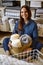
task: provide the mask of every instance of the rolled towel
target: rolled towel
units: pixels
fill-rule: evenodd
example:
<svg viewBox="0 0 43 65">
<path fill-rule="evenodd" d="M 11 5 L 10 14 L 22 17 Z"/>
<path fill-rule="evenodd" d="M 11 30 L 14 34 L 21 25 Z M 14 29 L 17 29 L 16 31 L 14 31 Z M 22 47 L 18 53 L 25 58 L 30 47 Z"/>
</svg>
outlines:
<svg viewBox="0 0 43 65">
<path fill-rule="evenodd" d="M 12 46 L 18 48 L 18 47 L 22 47 L 19 37 L 19 34 L 13 34 L 13 36 L 12 34 L 10 38 L 11 44 Z"/>
<path fill-rule="evenodd" d="M 23 46 L 23 44 L 27 44 L 31 42 L 29 41 L 32 41 L 32 39 L 29 35 L 25 34 L 23 35 L 21 35 L 20 40 L 22 44 Z"/>
</svg>

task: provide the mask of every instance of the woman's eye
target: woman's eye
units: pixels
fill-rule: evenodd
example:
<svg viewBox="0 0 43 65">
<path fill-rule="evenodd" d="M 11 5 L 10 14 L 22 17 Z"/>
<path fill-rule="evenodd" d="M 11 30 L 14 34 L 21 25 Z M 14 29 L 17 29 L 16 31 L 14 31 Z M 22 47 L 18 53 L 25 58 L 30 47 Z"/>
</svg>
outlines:
<svg viewBox="0 0 43 65">
<path fill-rule="evenodd" d="M 21 13 L 23 13 L 22 11 Z"/>
<path fill-rule="evenodd" d="M 27 11 L 23 12 L 23 11 L 20 13 L 29 13 Z"/>
</svg>

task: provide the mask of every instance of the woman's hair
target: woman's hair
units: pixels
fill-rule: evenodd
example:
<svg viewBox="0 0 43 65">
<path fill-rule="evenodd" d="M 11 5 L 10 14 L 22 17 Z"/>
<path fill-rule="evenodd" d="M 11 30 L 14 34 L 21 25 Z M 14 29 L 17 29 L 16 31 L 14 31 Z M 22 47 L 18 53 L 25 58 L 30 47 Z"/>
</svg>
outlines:
<svg viewBox="0 0 43 65">
<path fill-rule="evenodd" d="M 28 20 L 31 19 L 31 12 L 30 7 L 26 6 L 28 5 L 23 5 L 20 10 L 20 21 L 18 27 L 19 30 L 22 30 L 23 28 L 24 20 L 21 16 L 21 12 L 22 8 L 25 8 L 27 10 L 28 14 Z"/>
</svg>

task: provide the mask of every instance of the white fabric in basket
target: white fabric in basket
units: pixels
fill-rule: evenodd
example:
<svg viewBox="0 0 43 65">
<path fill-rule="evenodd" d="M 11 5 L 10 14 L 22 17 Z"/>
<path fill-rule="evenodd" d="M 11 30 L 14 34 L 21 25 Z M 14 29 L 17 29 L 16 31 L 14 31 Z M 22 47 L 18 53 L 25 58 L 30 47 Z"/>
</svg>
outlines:
<svg viewBox="0 0 43 65">
<path fill-rule="evenodd" d="M 19 60 L 15 58 L 9 57 L 11 56 L 4 55 L 0 55 L 0 65 L 36 65 L 34 63 L 30 63 L 20 60 Z"/>
</svg>

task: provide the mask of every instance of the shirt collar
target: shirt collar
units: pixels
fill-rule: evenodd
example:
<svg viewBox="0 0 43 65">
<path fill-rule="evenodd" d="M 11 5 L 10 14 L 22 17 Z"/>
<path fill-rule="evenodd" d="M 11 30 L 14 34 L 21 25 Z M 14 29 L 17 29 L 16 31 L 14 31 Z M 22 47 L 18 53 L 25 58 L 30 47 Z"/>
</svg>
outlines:
<svg viewBox="0 0 43 65">
<path fill-rule="evenodd" d="M 23 23 L 26 25 L 32 24 L 31 23 L 31 19 L 27 21 L 29 22 L 27 24 Z"/>
</svg>

